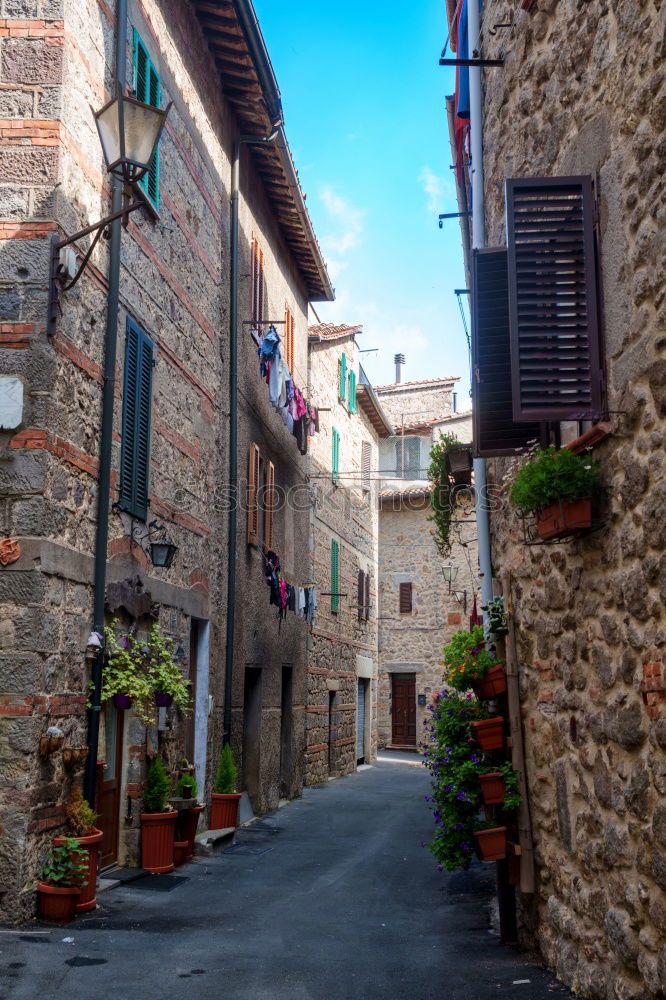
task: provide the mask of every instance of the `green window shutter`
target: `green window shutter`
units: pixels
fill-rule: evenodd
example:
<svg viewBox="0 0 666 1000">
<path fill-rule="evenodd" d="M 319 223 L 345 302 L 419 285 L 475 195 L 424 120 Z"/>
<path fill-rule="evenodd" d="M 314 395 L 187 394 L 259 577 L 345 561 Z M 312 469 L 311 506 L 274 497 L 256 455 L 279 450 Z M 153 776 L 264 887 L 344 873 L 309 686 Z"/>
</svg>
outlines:
<svg viewBox="0 0 666 1000">
<path fill-rule="evenodd" d="M 144 521 L 147 517 L 148 503 L 152 383 L 152 374 L 154 351 L 153 344 L 142 329 L 128 317 L 127 322 L 122 423 L 122 437 L 120 470 L 119 507 Z"/>
<path fill-rule="evenodd" d="M 348 404 L 350 413 L 356 413 L 356 373 L 353 371 L 349 371 L 349 399 Z"/>
<path fill-rule="evenodd" d="M 135 29 L 134 34 L 134 83 L 137 100 L 156 107 L 160 107 L 161 97 L 161 85 L 160 78 L 139 35 Z M 138 182 L 144 192 L 155 209 L 159 209 L 159 144 L 150 168 Z"/>
<path fill-rule="evenodd" d="M 347 377 L 346 354 L 343 352 L 341 356 L 340 367 L 340 373 L 339 396 L 342 401 L 346 401 Z"/>
<path fill-rule="evenodd" d="M 335 481 L 339 479 L 339 456 L 340 434 L 334 427 L 332 433 L 332 477 Z"/>
<path fill-rule="evenodd" d="M 331 544 L 331 611 L 338 612 L 340 600 L 339 595 L 339 544 L 336 539 L 332 539 Z"/>
</svg>

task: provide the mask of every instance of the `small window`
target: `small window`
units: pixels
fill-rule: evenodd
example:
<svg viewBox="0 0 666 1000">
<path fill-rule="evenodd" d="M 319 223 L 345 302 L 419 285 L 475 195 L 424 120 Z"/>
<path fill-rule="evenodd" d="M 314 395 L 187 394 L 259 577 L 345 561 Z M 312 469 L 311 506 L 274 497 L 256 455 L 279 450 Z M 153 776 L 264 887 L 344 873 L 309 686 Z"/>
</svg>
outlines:
<svg viewBox="0 0 666 1000">
<path fill-rule="evenodd" d="M 263 494 L 264 545 L 267 550 L 273 550 L 273 533 L 274 515 L 276 499 L 275 482 L 275 469 L 274 465 L 270 460 L 265 463 L 265 478 Z"/>
<path fill-rule="evenodd" d="M 359 570 L 358 575 L 357 598 L 358 621 L 363 621 L 365 610 L 365 581 L 366 575 L 363 570 Z"/>
<path fill-rule="evenodd" d="M 284 358 L 291 373 L 294 374 L 294 351 L 295 329 L 295 322 L 293 314 L 287 305 L 285 311 L 284 346 Z"/>
<path fill-rule="evenodd" d="M 345 403 L 347 395 L 347 373 L 346 354 L 343 352 L 341 356 L 339 367 L 339 399 Z"/>
<path fill-rule="evenodd" d="M 261 475 L 261 463 L 259 446 L 251 442 L 249 446 L 248 463 L 247 517 L 247 544 L 259 545 L 259 494 Z"/>
<path fill-rule="evenodd" d="M 412 585 L 411 581 L 406 583 L 400 583 L 399 588 L 399 610 L 400 614 L 408 614 L 412 613 Z"/>
<path fill-rule="evenodd" d="M 396 453 L 396 477 L 411 480 L 422 478 L 421 467 L 421 447 L 420 438 L 414 437 L 400 437 L 395 441 Z"/>
<path fill-rule="evenodd" d="M 134 76 L 134 88 L 137 100 L 155 107 L 159 108 L 161 100 L 161 84 L 159 75 L 152 62 L 146 48 L 139 35 L 135 29 L 134 34 L 133 68 Z M 159 173 L 160 165 L 158 144 L 150 168 L 138 182 L 153 207 L 159 210 Z"/>
<path fill-rule="evenodd" d="M 370 491 L 371 487 L 371 462 L 372 450 L 370 442 L 362 441 L 362 448 L 361 464 L 362 474 L 362 488 L 366 491 Z"/>
<path fill-rule="evenodd" d="M 368 621 L 370 613 L 370 575 L 365 573 L 365 591 L 364 614 L 365 620 Z"/>
<path fill-rule="evenodd" d="M 118 506 L 138 518 L 145 520 L 147 516 L 149 471 L 152 389 L 152 373 L 154 353 L 153 343 L 142 329 L 128 317 L 126 328 L 125 366 L 124 377 L 120 480 Z"/>
<path fill-rule="evenodd" d="M 331 541 L 331 611 L 335 613 L 339 611 L 340 604 L 339 585 L 339 544 L 337 540 L 333 539 Z"/>
<path fill-rule="evenodd" d="M 263 323 L 264 317 L 264 254 L 257 238 L 253 235 L 251 246 L 251 321 L 258 327 Z"/>
<path fill-rule="evenodd" d="M 348 406 L 350 413 L 356 413 L 356 374 L 353 370 L 349 372 L 349 383 L 348 387 L 349 391 Z"/>
<path fill-rule="evenodd" d="M 339 464 L 340 442 L 340 435 L 336 428 L 332 428 L 332 478 L 335 482 L 339 480 Z"/>
</svg>

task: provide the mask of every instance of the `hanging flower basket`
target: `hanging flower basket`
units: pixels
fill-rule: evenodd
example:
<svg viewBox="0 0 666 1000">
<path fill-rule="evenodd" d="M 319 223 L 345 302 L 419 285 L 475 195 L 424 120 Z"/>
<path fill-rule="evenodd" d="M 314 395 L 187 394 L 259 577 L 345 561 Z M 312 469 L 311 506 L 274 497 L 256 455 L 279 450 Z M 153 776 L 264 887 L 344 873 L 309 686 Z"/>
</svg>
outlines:
<svg viewBox="0 0 666 1000">
<path fill-rule="evenodd" d="M 132 700 L 131 696 L 124 694 L 113 694 L 113 702 L 117 710 L 129 710 L 132 704 Z"/>
<path fill-rule="evenodd" d="M 480 775 L 479 779 L 484 805 L 494 805 L 503 803 L 506 792 L 506 787 L 504 779 L 500 771 Z"/>
<path fill-rule="evenodd" d="M 499 827 L 486 830 L 478 831 L 474 831 L 474 836 L 476 839 L 482 861 L 495 861 L 504 859 L 506 856 L 506 841 L 507 827 Z"/>
<path fill-rule="evenodd" d="M 476 695 L 479 699 L 489 699 L 497 697 L 507 691 L 507 680 L 503 662 L 493 667 L 481 678 L 477 681 L 473 682 L 473 688 Z"/>
<path fill-rule="evenodd" d="M 173 695 L 166 692 L 160 691 L 155 691 L 154 698 L 155 696 L 155 702 L 158 707 L 163 707 L 167 708 L 171 706 L 173 702 Z"/>
<path fill-rule="evenodd" d="M 504 721 L 503 717 L 499 716 L 487 720 L 477 721 L 471 723 L 472 734 L 480 746 L 483 751 L 489 751 L 502 749 L 504 745 Z"/>
<path fill-rule="evenodd" d="M 536 518 L 539 535 L 542 540 L 547 540 L 570 535 L 582 530 L 590 528 L 592 524 L 592 497 L 588 496 L 574 500 L 559 500 L 536 512 Z"/>
<path fill-rule="evenodd" d="M 87 746 L 72 747 L 70 746 L 64 746 L 62 751 L 63 763 L 66 769 L 72 769 L 86 760 L 89 751 Z"/>
</svg>

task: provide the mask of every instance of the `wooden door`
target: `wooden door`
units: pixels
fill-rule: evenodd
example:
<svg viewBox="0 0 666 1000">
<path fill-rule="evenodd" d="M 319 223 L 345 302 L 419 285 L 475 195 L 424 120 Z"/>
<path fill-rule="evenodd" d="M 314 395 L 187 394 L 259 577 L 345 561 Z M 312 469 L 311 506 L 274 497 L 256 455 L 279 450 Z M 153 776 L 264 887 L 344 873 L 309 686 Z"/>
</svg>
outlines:
<svg viewBox="0 0 666 1000">
<path fill-rule="evenodd" d="M 106 761 L 98 788 L 97 805 L 98 817 L 96 824 L 103 832 L 100 854 L 100 866 L 104 868 L 117 862 L 118 852 L 119 818 L 122 769 L 124 725 L 124 712 L 116 710 L 111 700 L 105 704 L 105 751 Z"/>
<path fill-rule="evenodd" d="M 392 746 L 416 746 L 416 708 L 415 675 L 392 675 Z"/>
</svg>

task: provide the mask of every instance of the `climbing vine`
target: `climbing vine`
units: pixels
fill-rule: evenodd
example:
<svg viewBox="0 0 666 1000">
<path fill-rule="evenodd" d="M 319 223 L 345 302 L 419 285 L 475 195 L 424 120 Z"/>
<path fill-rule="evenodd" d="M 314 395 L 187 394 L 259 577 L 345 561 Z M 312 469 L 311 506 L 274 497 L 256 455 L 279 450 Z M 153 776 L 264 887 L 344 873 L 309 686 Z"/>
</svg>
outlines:
<svg viewBox="0 0 666 1000">
<path fill-rule="evenodd" d="M 455 506 L 455 484 L 449 472 L 447 462 L 447 453 L 455 446 L 456 448 L 465 447 L 452 435 L 442 434 L 432 447 L 430 453 L 430 463 L 427 476 L 432 484 L 430 499 L 432 513 L 429 518 L 434 524 L 433 536 L 441 556 L 445 558 L 450 555 L 452 543 L 450 537 L 452 512 Z"/>
</svg>

